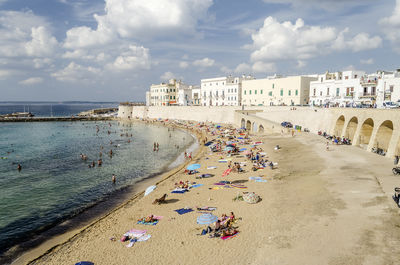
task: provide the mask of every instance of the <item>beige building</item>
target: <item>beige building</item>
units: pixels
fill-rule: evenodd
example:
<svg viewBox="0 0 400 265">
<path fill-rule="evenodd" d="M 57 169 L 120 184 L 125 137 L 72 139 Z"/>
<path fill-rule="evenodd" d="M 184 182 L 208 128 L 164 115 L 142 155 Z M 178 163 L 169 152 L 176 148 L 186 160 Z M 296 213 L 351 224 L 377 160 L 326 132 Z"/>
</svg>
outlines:
<svg viewBox="0 0 400 265">
<path fill-rule="evenodd" d="M 310 82 L 318 79 L 316 77 L 302 76 L 293 76 L 289 77 L 284 77 L 249 80 L 243 80 L 242 85 L 242 105 L 247 106 L 262 106 L 285 105 L 289 106 L 294 105 L 305 105 L 309 103 L 309 96 Z"/>
<path fill-rule="evenodd" d="M 149 99 L 149 106 L 163 106 L 178 105 L 178 99 L 179 93 L 178 95 L 179 90 L 183 90 L 189 87 L 180 81 L 174 80 L 176 79 L 172 79 L 167 83 L 163 83 L 155 85 L 151 85 L 149 95 L 147 96 Z"/>
</svg>

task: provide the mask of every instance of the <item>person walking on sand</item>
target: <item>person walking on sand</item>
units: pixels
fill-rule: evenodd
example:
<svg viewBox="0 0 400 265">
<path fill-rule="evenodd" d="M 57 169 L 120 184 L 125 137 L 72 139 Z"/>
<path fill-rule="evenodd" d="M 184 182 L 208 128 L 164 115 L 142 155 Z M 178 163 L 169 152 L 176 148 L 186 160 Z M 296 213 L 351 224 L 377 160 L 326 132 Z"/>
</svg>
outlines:
<svg viewBox="0 0 400 265">
<path fill-rule="evenodd" d="M 114 173 L 112 176 L 112 183 L 115 184 L 116 182 L 116 177 Z"/>
</svg>

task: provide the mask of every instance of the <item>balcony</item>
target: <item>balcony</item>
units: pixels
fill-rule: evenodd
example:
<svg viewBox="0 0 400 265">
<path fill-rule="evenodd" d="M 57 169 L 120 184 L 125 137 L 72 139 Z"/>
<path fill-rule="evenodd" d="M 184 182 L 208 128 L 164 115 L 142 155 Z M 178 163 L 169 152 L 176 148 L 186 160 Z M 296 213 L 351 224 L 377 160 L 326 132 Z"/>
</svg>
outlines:
<svg viewBox="0 0 400 265">
<path fill-rule="evenodd" d="M 376 94 L 374 93 L 360 93 L 359 96 L 359 98 L 375 98 L 376 96 Z"/>
<path fill-rule="evenodd" d="M 376 86 L 378 82 L 377 80 L 360 80 L 360 84 L 363 86 Z"/>
</svg>

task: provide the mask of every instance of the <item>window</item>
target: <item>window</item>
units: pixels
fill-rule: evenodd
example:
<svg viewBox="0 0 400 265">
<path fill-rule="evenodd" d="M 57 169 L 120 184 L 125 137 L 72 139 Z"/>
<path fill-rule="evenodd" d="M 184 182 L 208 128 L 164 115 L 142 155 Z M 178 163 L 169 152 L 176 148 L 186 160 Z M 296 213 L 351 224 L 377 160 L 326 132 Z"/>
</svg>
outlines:
<svg viewBox="0 0 400 265">
<path fill-rule="evenodd" d="M 272 88 L 274 89 L 274 84 L 272 84 Z"/>
<path fill-rule="evenodd" d="M 174 99 L 176 99 L 174 95 L 173 98 Z M 186 94 L 186 96 L 187 96 L 187 95 Z"/>
<path fill-rule="evenodd" d="M 322 84 L 323 81 L 323 77 L 321 77 L 320 81 Z"/>
<path fill-rule="evenodd" d="M 328 86 L 327 90 L 327 94 L 329 97 L 330 92 L 330 88 Z"/>
<path fill-rule="evenodd" d="M 271 91 L 267 94 L 270 96 L 272 96 L 272 91 Z"/>
<path fill-rule="evenodd" d="M 263 90 L 260 90 L 260 94 L 263 94 Z"/>
<path fill-rule="evenodd" d="M 392 85 L 390 85 L 390 92 L 393 92 L 394 88 L 394 86 Z"/>
<path fill-rule="evenodd" d="M 288 90 L 288 96 L 291 96 L 291 90 Z"/>
<path fill-rule="evenodd" d="M 336 96 L 339 96 L 340 90 L 340 88 L 336 88 Z"/>
<path fill-rule="evenodd" d="M 224 82 L 222 82 L 222 85 L 224 85 Z"/>
<path fill-rule="evenodd" d="M 313 92 L 313 96 L 316 96 L 316 89 L 314 88 Z"/>
<path fill-rule="evenodd" d="M 354 75 L 354 78 L 357 78 L 358 76 L 359 75 Z"/>
<path fill-rule="evenodd" d="M 322 91 L 320 91 L 320 96 L 322 96 Z"/>
<path fill-rule="evenodd" d="M 298 96 L 298 90 L 296 88 L 295 93 L 295 95 Z"/>
<path fill-rule="evenodd" d="M 345 76 L 345 80 L 348 80 L 350 78 L 347 76 Z"/>
<path fill-rule="evenodd" d="M 257 94 L 257 90 L 253 91 L 256 93 L 253 94 Z"/>
<path fill-rule="evenodd" d="M 244 95 L 246 95 L 246 90 L 244 90 Z"/>
<path fill-rule="evenodd" d="M 281 89 L 280 92 L 280 96 L 283 96 L 283 89 Z"/>
<path fill-rule="evenodd" d="M 204 92 L 204 97 L 206 97 L 206 92 Z"/>
<path fill-rule="evenodd" d="M 252 94 L 250 89 L 249 92 L 250 96 Z"/>
<path fill-rule="evenodd" d="M 371 95 L 375 95 L 376 91 L 376 87 L 372 87 L 371 94 Z"/>
</svg>

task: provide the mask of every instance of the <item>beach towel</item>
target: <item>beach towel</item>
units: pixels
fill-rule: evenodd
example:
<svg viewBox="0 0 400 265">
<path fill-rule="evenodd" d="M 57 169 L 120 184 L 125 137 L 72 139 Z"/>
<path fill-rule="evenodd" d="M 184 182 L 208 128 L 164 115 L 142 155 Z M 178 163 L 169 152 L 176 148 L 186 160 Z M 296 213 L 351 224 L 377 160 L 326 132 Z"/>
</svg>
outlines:
<svg viewBox="0 0 400 265">
<path fill-rule="evenodd" d="M 197 207 L 197 210 L 202 211 L 213 211 L 217 209 L 217 207 Z"/>
<path fill-rule="evenodd" d="M 144 235 L 145 233 L 146 235 L 147 230 L 142 230 L 132 229 L 130 230 L 124 234 L 124 236 L 133 238 L 134 237 L 139 237 Z"/>
<path fill-rule="evenodd" d="M 203 186 L 205 184 L 196 184 L 194 185 L 193 185 L 189 188 L 195 188 Z"/>
<path fill-rule="evenodd" d="M 127 245 L 126 246 L 127 248 L 131 248 L 137 241 L 137 240 L 138 239 L 134 238 L 129 241 L 130 243 Z"/>
<path fill-rule="evenodd" d="M 267 180 L 263 179 L 256 179 L 255 182 L 267 182 Z"/>
<path fill-rule="evenodd" d="M 220 160 L 217 162 L 222 163 L 227 163 L 229 161 L 225 160 Z"/>
<path fill-rule="evenodd" d="M 247 188 L 247 187 L 241 184 L 231 184 L 231 187 L 240 189 L 244 189 Z"/>
<path fill-rule="evenodd" d="M 142 220 L 143 221 L 138 221 L 137 224 L 152 225 L 156 225 L 159 221 L 160 220 L 156 220 L 152 222 L 145 222 Z"/>
<path fill-rule="evenodd" d="M 221 237 L 222 240 L 225 240 L 230 239 L 237 236 L 239 232 L 235 233 L 234 235 L 226 236 Z"/>
<path fill-rule="evenodd" d="M 177 188 L 175 189 L 170 193 L 184 193 L 188 191 L 187 189 Z"/>
<path fill-rule="evenodd" d="M 207 167 L 207 169 L 216 169 L 218 167 L 214 166 L 211 166 Z"/>
<path fill-rule="evenodd" d="M 223 172 L 222 177 L 226 177 L 227 176 L 231 173 L 232 169 L 233 168 L 229 168 L 227 169 Z"/>
<path fill-rule="evenodd" d="M 180 208 L 182 209 L 173 210 L 175 211 L 179 214 L 182 215 L 190 212 L 193 211 L 191 208 L 186 209 L 184 208 Z"/>
<path fill-rule="evenodd" d="M 138 238 L 137 241 L 138 242 L 143 242 L 148 240 L 149 238 L 150 240 L 151 235 L 149 234 L 145 234 L 147 235 L 144 235 Z"/>
</svg>

